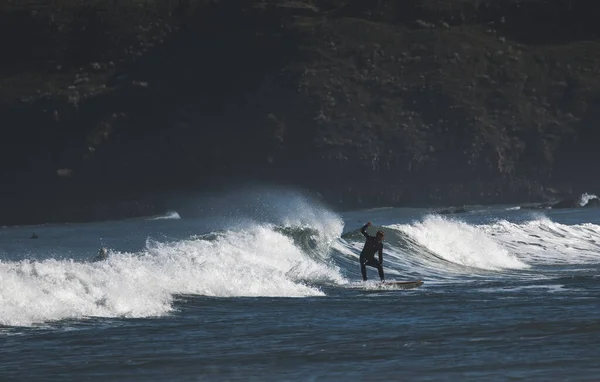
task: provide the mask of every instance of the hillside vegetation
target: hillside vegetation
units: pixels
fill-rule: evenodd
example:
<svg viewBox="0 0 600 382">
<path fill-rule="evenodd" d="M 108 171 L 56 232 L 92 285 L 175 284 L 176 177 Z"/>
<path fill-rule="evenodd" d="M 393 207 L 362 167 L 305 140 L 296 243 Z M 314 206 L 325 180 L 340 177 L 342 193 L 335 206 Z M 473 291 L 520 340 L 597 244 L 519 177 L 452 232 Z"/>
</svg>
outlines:
<svg viewBox="0 0 600 382">
<path fill-rule="evenodd" d="M 600 121 L 599 28 L 593 17 L 600 6 L 590 2 L 538 0 L 282 1 L 90 1 L 58 0 L 50 1 L 9 1 L 0 7 L 0 116 L 3 127 L 0 155 L 3 178 L 3 223 L 96 219 L 139 215 L 159 211 L 161 197 L 174 191 L 203 192 L 244 181 L 285 183 L 318 191 L 330 204 L 343 208 L 380 205 L 452 204 L 542 200 L 575 192 L 596 190 L 599 182 L 590 172 L 600 160 L 596 145 L 600 131 L 595 127 Z"/>
</svg>

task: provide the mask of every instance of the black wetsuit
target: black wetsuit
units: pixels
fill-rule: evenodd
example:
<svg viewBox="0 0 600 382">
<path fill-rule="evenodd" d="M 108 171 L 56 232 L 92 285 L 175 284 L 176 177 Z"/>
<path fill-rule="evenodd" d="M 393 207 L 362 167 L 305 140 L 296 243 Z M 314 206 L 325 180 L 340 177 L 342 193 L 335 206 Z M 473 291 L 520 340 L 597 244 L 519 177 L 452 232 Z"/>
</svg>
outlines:
<svg viewBox="0 0 600 382">
<path fill-rule="evenodd" d="M 366 265 L 374 267 L 378 269 L 379 276 L 382 281 L 384 280 L 384 274 L 382 265 L 383 261 L 383 243 L 378 241 L 376 237 L 369 235 L 366 231 L 368 225 L 366 225 L 361 228 L 361 233 L 366 237 L 366 241 L 363 249 L 360 255 L 360 260 L 361 270 L 363 281 L 367 281 L 366 270 Z M 375 259 L 375 255 L 378 252 L 379 261 Z"/>
</svg>

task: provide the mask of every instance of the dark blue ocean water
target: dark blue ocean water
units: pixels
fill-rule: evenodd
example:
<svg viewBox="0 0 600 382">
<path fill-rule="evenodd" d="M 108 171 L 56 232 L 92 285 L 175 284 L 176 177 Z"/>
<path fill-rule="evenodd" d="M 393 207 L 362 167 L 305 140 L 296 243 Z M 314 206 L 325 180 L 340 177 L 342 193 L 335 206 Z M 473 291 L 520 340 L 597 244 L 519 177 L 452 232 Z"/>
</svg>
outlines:
<svg viewBox="0 0 600 382">
<path fill-rule="evenodd" d="M 285 196 L 275 206 L 263 201 L 243 208 L 207 209 L 205 216 L 189 218 L 172 213 L 164 219 L 151 218 L 112 222 L 0 228 L 0 381 L 48 381 L 85 380 L 119 381 L 292 380 L 308 381 L 369 380 L 467 381 L 516 380 L 539 381 L 594 381 L 600 377 L 600 274 L 600 214 L 595 209 L 523 211 L 507 206 L 471 207 L 469 213 L 441 217 L 423 209 L 379 209 L 338 214 L 298 196 Z M 361 283 L 357 258 L 364 240 L 358 231 L 367 220 L 386 232 L 384 264 L 387 280 L 424 280 L 422 287 L 411 290 L 379 289 L 376 269 L 369 269 L 369 282 Z M 109 249 L 108 261 L 91 262 L 101 245 Z M 39 239 L 29 239 L 34 231 Z"/>
</svg>

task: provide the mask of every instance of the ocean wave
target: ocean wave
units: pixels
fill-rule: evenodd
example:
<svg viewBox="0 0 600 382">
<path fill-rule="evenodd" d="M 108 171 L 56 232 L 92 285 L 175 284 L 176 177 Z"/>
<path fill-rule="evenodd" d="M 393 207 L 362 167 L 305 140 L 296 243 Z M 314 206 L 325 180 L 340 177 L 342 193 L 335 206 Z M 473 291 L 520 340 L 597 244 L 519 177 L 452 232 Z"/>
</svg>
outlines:
<svg viewBox="0 0 600 382">
<path fill-rule="evenodd" d="M 133 253 L 111 251 L 107 260 L 93 263 L 51 259 L 36 261 L 0 262 L 0 325 L 27 326 L 45 322 L 71 318 L 100 317 L 144 317 L 165 315 L 172 311 L 174 295 L 189 294 L 218 297 L 294 297 L 323 296 L 321 285 L 346 283 L 338 267 L 304 251 L 301 246 L 295 244 L 294 236 L 302 237 L 311 231 L 299 228 L 296 235 L 287 235 L 276 227 L 257 224 L 244 230 L 218 232 L 200 237 L 164 243 L 148 240 L 144 251 Z"/>
<path fill-rule="evenodd" d="M 158 216 L 149 218 L 148 220 L 177 220 L 181 219 L 181 218 L 178 212 L 174 211 L 170 211 L 165 214 L 160 216 Z"/>
<path fill-rule="evenodd" d="M 589 202 L 594 199 L 598 199 L 598 196 L 594 194 L 591 194 L 585 193 L 581 195 L 579 199 L 579 205 L 583 207 L 584 206 L 588 204 L 588 202 Z"/>
<path fill-rule="evenodd" d="M 342 235 L 344 223 L 335 213 L 301 199 L 294 199 L 270 209 L 268 218 L 260 212 L 238 224 L 233 224 L 192 236 L 165 241 L 147 240 L 141 251 L 129 252 L 112 250 L 106 261 L 92 262 L 48 258 L 41 260 L 0 261 L 0 325 L 25 326 L 64 319 L 92 317 L 145 317 L 166 315 L 174 310 L 175 295 L 198 295 L 222 298 L 249 297 L 296 297 L 323 296 L 330 287 L 345 286 L 360 280 L 359 255 L 365 240 L 358 229 Z M 540 214 L 535 214 L 520 222 L 498 221 L 473 224 L 455 217 L 429 215 L 408 223 L 371 227 L 370 230 L 383 229 L 386 233 L 384 252 L 384 269 L 388 280 L 425 280 L 427 285 L 473 281 L 478 278 L 539 277 L 536 266 L 563 264 L 592 264 L 600 261 L 600 226 L 588 223 L 571 225 L 556 223 Z M 369 267 L 369 278 L 377 276 Z"/>
<path fill-rule="evenodd" d="M 589 223 L 570 225 L 557 223 L 545 217 L 541 217 L 524 223 L 512 223 L 505 220 L 500 220 L 493 224 L 487 225 L 481 227 L 484 231 L 523 260 L 533 264 L 555 265 L 560 264 L 591 264 L 600 261 L 600 226 Z"/>
<path fill-rule="evenodd" d="M 418 267 L 422 273 L 442 277 L 458 273 L 473 275 L 477 273 L 476 269 L 493 271 L 510 270 L 529 270 L 532 266 L 545 265 L 593 264 L 600 261 L 600 225 L 586 223 L 570 225 L 558 223 L 542 216 L 534 216 L 533 220 L 518 223 L 501 220 L 488 224 L 470 224 L 464 221 L 432 215 L 428 215 L 421 220 L 410 224 L 393 224 L 385 227 L 388 252 L 393 258 L 405 257 L 411 260 L 398 263 L 402 267 Z M 357 252 L 362 245 L 355 234 L 349 233 L 345 239 L 357 241 L 356 248 Z"/>
<path fill-rule="evenodd" d="M 525 269 L 530 266 L 522 261 L 483 229 L 465 222 L 433 215 L 428 215 L 422 221 L 411 224 L 397 224 L 388 226 L 385 228 L 403 233 L 420 246 L 442 259 L 451 263 L 472 268 L 487 270 L 514 269 Z"/>
</svg>

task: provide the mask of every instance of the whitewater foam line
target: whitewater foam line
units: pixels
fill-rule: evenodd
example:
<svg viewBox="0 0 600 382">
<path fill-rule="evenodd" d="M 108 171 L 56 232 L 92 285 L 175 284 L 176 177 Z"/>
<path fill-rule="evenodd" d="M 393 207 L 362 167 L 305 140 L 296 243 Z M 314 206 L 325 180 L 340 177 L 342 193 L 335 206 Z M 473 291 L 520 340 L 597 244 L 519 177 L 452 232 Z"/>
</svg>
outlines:
<svg viewBox="0 0 600 382">
<path fill-rule="evenodd" d="M 25 261 L 0 264 L 0 324 L 14 326 L 27 326 L 52 320 L 90 316 L 113 317 L 136 317 L 157 316 L 169 311 L 172 298 L 165 290 L 144 286 L 135 276 L 132 271 L 118 269 L 110 264 L 97 265 L 50 259 L 40 262 Z M 146 277 L 145 283 L 153 283 L 152 277 Z"/>
<path fill-rule="evenodd" d="M 428 215 L 422 221 L 411 224 L 397 224 L 386 226 L 387 229 L 395 230 L 408 235 L 410 239 L 442 259 L 457 265 L 486 270 L 521 269 L 529 268 L 529 266 L 512 253 L 500 242 L 496 240 L 483 228 L 471 225 L 459 220 L 449 219 L 435 215 Z"/>
<path fill-rule="evenodd" d="M 502 220 L 490 225 L 482 226 L 483 230 L 512 251 L 525 261 L 532 264 L 549 265 L 578 264 L 592 264 L 600 262 L 600 226 L 590 223 L 567 225 L 554 222 L 547 218 L 542 218 L 523 223 L 517 224 Z"/>
<path fill-rule="evenodd" d="M 266 226 L 254 226 L 245 230 L 217 233 L 210 239 L 195 239 L 164 243 L 148 241 L 145 250 L 139 253 L 126 253 L 112 252 L 106 262 L 84 263 L 51 259 L 43 261 L 0 262 L 0 325 L 25 326 L 68 318 L 101 317 L 144 317 L 165 315 L 173 310 L 173 297 L 178 294 L 191 294 L 220 297 L 300 297 L 325 295 L 317 285 L 330 284 L 342 284 L 346 282 L 336 267 L 321 259 L 312 258 L 295 246 L 292 239 Z"/>
</svg>

